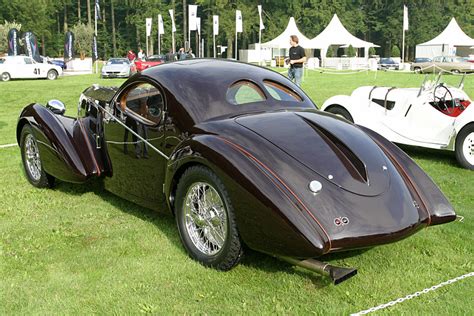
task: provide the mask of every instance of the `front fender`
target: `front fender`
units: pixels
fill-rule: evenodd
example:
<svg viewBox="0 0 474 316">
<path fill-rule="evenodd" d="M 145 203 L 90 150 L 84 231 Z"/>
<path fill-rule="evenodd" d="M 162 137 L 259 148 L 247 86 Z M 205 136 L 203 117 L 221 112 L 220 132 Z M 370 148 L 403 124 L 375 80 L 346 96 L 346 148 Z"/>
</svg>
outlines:
<svg viewBox="0 0 474 316">
<path fill-rule="evenodd" d="M 328 251 L 329 247 L 327 241 L 311 221 L 306 220 L 297 209 L 294 202 L 289 198 L 285 188 L 281 186 L 275 178 L 250 158 L 238 150 L 228 141 L 218 136 L 210 135 L 198 135 L 184 142 L 174 151 L 168 164 L 165 185 L 165 190 L 171 210 L 173 207 L 174 191 L 180 176 L 187 167 L 197 164 L 205 165 L 215 172 L 223 182 L 231 198 L 239 231 L 243 240 L 250 248 L 271 254 L 305 258 L 319 256 Z"/>
<path fill-rule="evenodd" d="M 56 115 L 48 109 L 38 104 L 30 104 L 21 111 L 17 127 L 17 140 L 20 145 L 21 131 L 24 125 L 28 124 L 32 127 L 34 135 L 37 140 L 43 168 L 49 174 L 61 180 L 69 182 L 80 183 L 84 182 L 92 176 L 101 174 L 101 169 L 98 164 L 91 145 L 89 137 L 81 121 L 68 117 Z"/>
</svg>

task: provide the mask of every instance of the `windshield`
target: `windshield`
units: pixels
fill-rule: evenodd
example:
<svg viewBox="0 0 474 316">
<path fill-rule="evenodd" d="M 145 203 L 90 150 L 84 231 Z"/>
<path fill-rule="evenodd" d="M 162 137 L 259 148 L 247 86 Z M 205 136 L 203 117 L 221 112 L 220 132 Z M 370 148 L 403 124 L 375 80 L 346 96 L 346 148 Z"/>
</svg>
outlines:
<svg viewBox="0 0 474 316">
<path fill-rule="evenodd" d="M 126 59 L 110 59 L 107 64 L 111 65 L 112 64 L 129 64 L 129 61 Z"/>
<path fill-rule="evenodd" d="M 3 64 L 5 61 L 5 59 L 0 58 L 0 64 Z"/>
</svg>

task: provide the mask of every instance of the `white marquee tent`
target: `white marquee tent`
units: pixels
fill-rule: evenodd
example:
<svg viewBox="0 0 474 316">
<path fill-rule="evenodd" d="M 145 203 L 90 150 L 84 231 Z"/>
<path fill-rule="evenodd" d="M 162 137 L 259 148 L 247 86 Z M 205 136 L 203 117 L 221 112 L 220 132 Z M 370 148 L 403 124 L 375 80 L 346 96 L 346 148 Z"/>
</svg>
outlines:
<svg viewBox="0 0 474 316">
<path fill-rule="evenodd" d="M 309 45 L 310 41 L 307 37 L 300 32 L 296 24 L 294 17 L 290 17 L 289 23 L 284 31 L 278 36 L 272 40 L 268 42 L 262 43 L 260 47 L 265 48 L 290 49 L 290 43 L 289 43 L 291 35 L 296 35 L 299 40 L 299 45 L 306 49 L 313 48 Z"/>
<path fill-rule="evenodd" d="M 368 49 L 371 47 L 380 47 L 370 42 L 368 42 L 360 39 L 352 35 L 343 25 L 335 13 L 330 22 L 324 30 L 318 35 L 310 41 L 309 46 L 317 49 L 321 49 L 321 56 L 326 56 L 327 50 L 329 46 L 333 45 L 338 46 L 347 47 L 351 45 L 355 48 L 365 48 L 365 53 L 364 55 L 367 59 L 368 55 Z"/>
<path fill-rule="evenodd" d="M 455 18 L 453 17 L 446 28 L 436 37 L 429 41 L 416 46 L 416 57 L 426 57 L 431 58 L 443 55 L 452 55 L 467 56 L 470 54 L 474 54 L 473 45 L 474 47 L 474 40 L 464 33 L 458 24 Z"/>
</svg>

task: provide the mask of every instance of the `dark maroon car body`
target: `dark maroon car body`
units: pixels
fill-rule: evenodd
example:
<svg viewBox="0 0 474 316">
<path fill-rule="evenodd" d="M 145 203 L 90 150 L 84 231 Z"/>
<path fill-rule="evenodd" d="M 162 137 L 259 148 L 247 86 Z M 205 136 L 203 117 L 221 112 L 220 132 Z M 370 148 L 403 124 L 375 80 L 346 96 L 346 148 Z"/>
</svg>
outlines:
<svg viewBox="0 0 474 316">
<path fill-rule="evenodd" d="M 79 106 L 80 115 L 76 118 L 59 115 L 38 104 L 28 105 L 21 114 L 18 125 L 18 135 L 27 123 L 33 128 L 46 172 L 63 181 L 83 183 L 93 178 L 102 177 L 107 190 L 143 206 L 159 210 L 173 210 L 177 181 L 189 166 L 204 165 L 217 174 L 226 187 L 232 201 L 240 237 L 250 248 L 274 255 L 298 258 L 313 258 L 332 252 L 373 246 L 400 240 L 427 226 L 455 220 L 454 210 L 443 194 L 422 169 L 400 149 L 376 133 L 327 113 L 320 112 L 306 94 L 286 78 L 275 72 L 259 67 L 235 62 L 212 60 L 189 60 L 160 65 L 134 75 L 119 88 L 91 87 L 83 92 Z M 152 122 L 121 107 L 120 102 L 127 90 L 138 82 L 146 82 L 158 88 L 163 96 L 164 109 L 159 123 Z M 137 159 L 132 152 L 124 154 L 123 142 L 126 118 L 147 126 L 148 159 Z M 265 101 L 238 105 L 228 102 L 227 89 L 241 79 L 256 84 L 265 94 Z M 264 80 L 279 83 L 301 97 L 300 101 L 278 101 L 263 86 Z M 321 191 L 315 195 L 309 188 L 309 183 L 314 180 L 323 185 Z"/>
</svg>

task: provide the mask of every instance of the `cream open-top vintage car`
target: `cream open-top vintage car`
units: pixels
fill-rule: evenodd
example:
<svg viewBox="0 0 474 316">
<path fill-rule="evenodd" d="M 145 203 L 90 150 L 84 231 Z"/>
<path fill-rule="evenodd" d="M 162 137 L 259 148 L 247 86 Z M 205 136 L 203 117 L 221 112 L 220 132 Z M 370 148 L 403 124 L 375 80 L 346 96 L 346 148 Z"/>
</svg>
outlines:
<svg viewBox="0 0 474 316">
<path fill-rule="evenodd" d="M 380 134 L 389 140 L 396 143 L 443 150 L 455 151 L 459 164 L 466 168 L 474 170 L 474 106 L 471 105 L 472 101 L 463 89 L 465 76 L 464 75 L 457 87 L 449 86 L 441 81 L 441 74 L 433 81 L 428 81 L 426 76 L 420 88 L 406 88 L 367 86 L 360 87 L 354 90 L 350 96 L 344 95 L 334 96 L 325 101 L 321 109 L 343 117 L 354 123 L 368 128 Z"/>
</svg>

